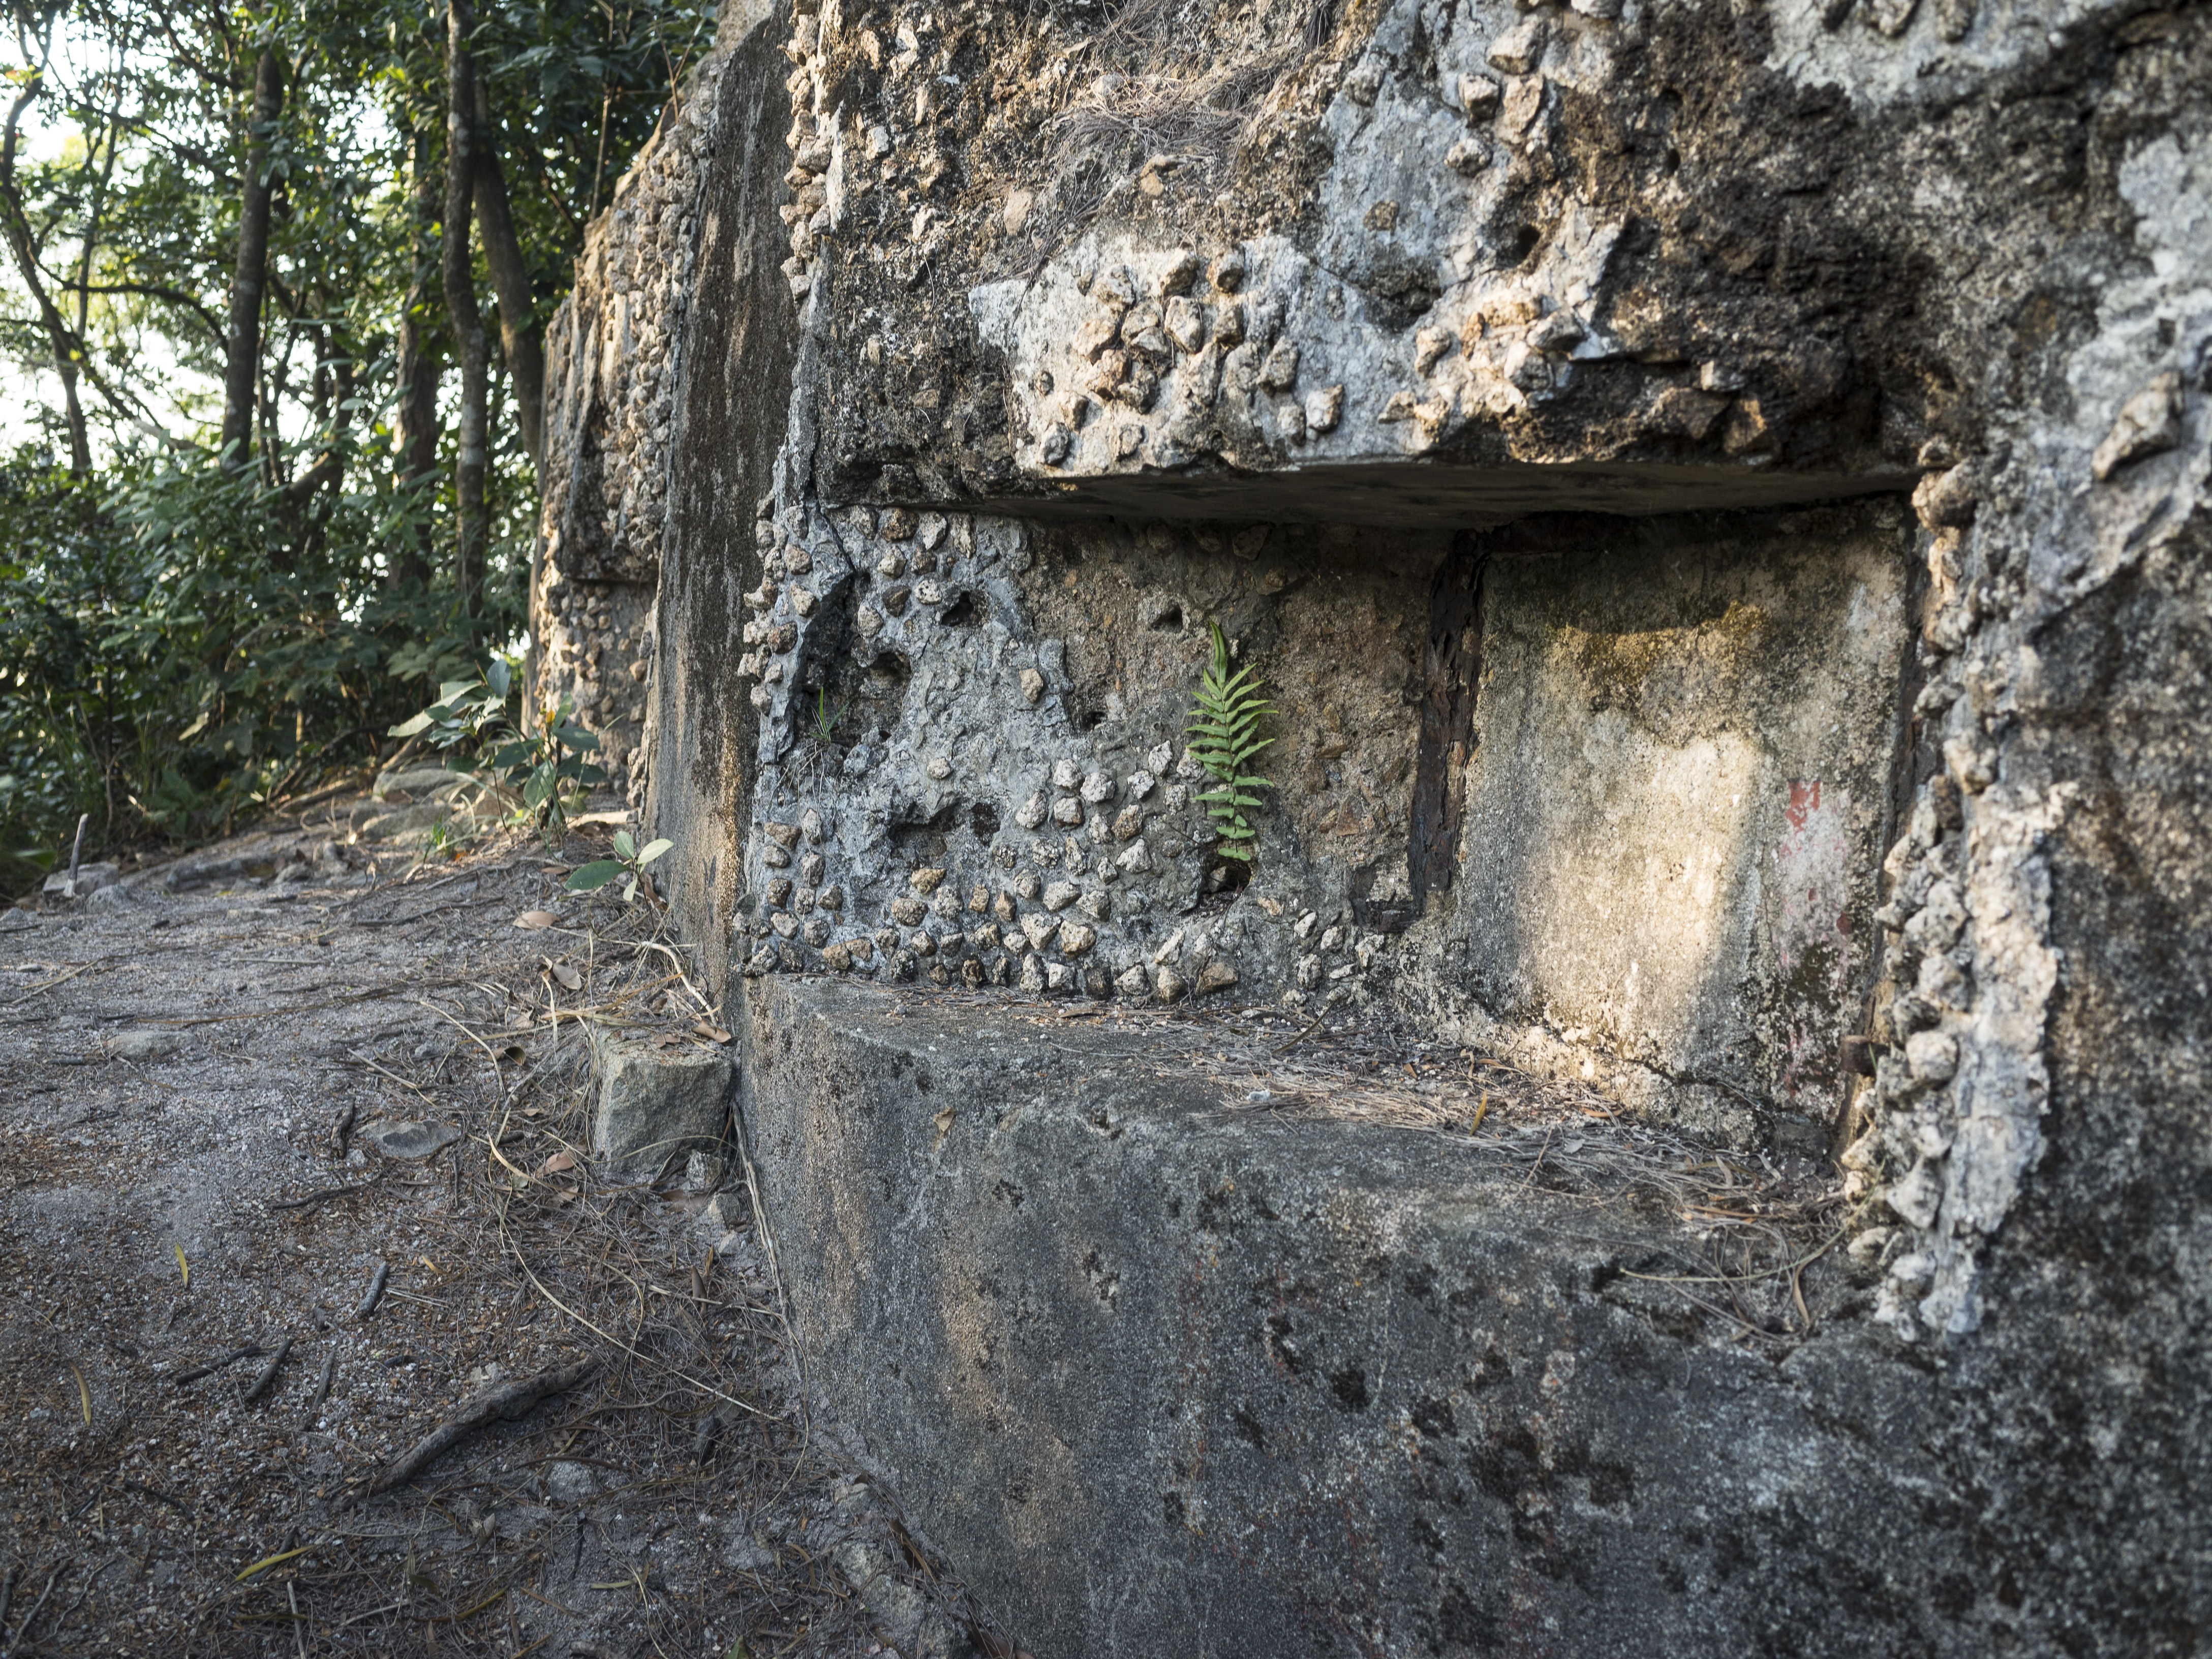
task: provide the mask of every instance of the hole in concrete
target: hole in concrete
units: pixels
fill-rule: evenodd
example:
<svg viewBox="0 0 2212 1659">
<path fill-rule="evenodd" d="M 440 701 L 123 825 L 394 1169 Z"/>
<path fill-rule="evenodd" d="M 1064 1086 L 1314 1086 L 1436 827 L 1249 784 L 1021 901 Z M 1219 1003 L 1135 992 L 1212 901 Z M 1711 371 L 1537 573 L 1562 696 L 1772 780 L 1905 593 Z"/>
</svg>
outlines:
<svg viewBox="0 0 2212 1659">
<path fill-rule="evenodd" d="M 1511 263 L 1517 266 L 1525 264 L 1536 250 L 1541 240 L 1540 232 L 1535 226 L 1524 224 L 1515 233 L 1510 249 Z"/>
<path fill-rule="evenodd" d="M 888 833 L 894 858 L 912 868 L 944 865 L 948 854 L 947 835 L 959 824 L 960 803 L 951 803 L 924 820 L 891 824 Z"/>
<path fill-rule="evenodd" d="M 1251 866 L 1244 861 L 1222 859 L 1210 866 L 1203 879 L 1202 896 L 1199 907 L 1200 913 L 1211 913 L 1226 908 L 1250 883 L 1253 874 Z"/>
<path fill-rule="evenodd" d="M 1184 626 L 1184 615 L 1180 605 L 1170 604 L 1159 610 L 1147 619 L 1146 625 L 1152 629 L 1166 631 L 1180 631 Z"/>
<path fill-rule="evenodd" d="M 912 675 L 911 662 L 902 653 L 886 649 L 877 653 L 866 664 L 855 688 L 860 696 L 881 708 L 895 708 L 902 700 Z"/>
<path fill-rule="evenodd" d="M 988 803 L 978 802 L 970 810 L 970 829 L 979 841 L 988 842 L 995 837 L 1000 827 L 1000 818 L 996 808 Z"/>
<path fill-rule="evenodd" d="M 946 627 L 972 628 L 980 626 L 988 618 L 988 609 L 978 594 L 971 590 L 961 592 L 940 611 L 940 623 Z"/>
</svg>

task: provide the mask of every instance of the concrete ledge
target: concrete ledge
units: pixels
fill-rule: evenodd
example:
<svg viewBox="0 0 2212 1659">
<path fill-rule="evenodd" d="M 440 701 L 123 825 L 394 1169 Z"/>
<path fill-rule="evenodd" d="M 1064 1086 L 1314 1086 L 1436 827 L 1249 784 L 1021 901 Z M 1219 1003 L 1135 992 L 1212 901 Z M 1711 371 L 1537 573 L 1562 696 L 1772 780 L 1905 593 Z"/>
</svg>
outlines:
<svg viewBox="0 0 2212 1659">
<path fill-rule="evenodd" d="M 1225 1115 L 1219 1081 L 1159 1076 L 1139 1037 L 956 999 L 931 1000 L 833 981 L 772 979 L 747 987 L 744 1113 L 816 1386 L 896 1477 L 906 1505 L 1037 1659 L 1164 1655 L 1913 1653 L 1983 1651 L 1993 1606 L 1957 1577 L 1972 1518 L 1924 1449 L 1957 1401 L 1923 1356 L 1911 1364 L 1848 1317 L 1779 1363 L 1731 1346 L 1675 1291 L 1623 1273 L 1662 1272 L 1673 1219 L 1528 1188 L 1474 1151 L 1431 1135 Z M 1837 1251 L 1814 1306 L 1851 1297 Z"/>
</svg>

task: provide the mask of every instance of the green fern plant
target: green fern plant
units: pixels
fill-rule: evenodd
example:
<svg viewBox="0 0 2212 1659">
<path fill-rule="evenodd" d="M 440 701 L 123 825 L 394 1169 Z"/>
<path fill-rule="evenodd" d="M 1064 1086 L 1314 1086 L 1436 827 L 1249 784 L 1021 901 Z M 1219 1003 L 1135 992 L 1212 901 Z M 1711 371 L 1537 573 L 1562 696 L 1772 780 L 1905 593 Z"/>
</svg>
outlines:
<svg viewBox="0 0 2212 1659">
<path fill-rule="evenodd" d="M 1264 699 L 1264 686 L 1252 666 L 1231 673 L 1230 645 L 1218 623 L 1212 627 L 1214 661 L 1202 679 L 1188 732 L 1191 735 L 1190 755 L 1215 780 L 1217 787 L 1196 798 L 1206 806 L 1220 837 L 1218 854 L 1249 864 L 1254 860 L 1256 833 L 1243 814 L 1262 804 L 1249 790 L 1274 787 L 1269 779 L 1248 774 L 1254 757 L 1275 740 L 1255 738 L 1259 720 L 1276 711 Z"/>
</svg>

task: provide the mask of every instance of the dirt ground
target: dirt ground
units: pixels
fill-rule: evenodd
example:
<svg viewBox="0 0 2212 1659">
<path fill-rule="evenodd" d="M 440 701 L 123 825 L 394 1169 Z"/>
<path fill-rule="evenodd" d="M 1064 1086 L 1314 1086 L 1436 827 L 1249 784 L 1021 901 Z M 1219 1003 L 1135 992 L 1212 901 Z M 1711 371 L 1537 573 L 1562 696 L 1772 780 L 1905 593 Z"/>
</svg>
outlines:
<svg viewBox="0 0 2212 1659">
<path fill-rule="evenodd" d="M 353 836 L 384 805 L 342 799 L 296 822 L 129 874 L 118 889 L 0 913 L 0 1655 L 439 1655 L 1015 1657 L 847 1443 L 803 1409 L 779 1290 L 738 1168 L 670 1167 L 659 1188 L 598 1180 L 587 1154 L 592 1034 L 713 1048 L 729 1037 L 652 902 L 562 894 L 564 874 L 605 852 L 619 812 L 605 811 L 554 849 L 509 830 L 436 855 Z M 1164 1074 L 1212 1079 L 1225 1112 L 1320 1113 L 1473 1140 L 1535 1183 L 1673 1230 L 1669 1266 L 1643 1288 L 1735 1340 L 1778 1355 L 1857 1298 L 1880 1261 L 1844 1250 L 1834 1173 L 1818 1161 L 1736 1158 L 1621 1118 L 1606 1100 L 1364 1017 L 1308 1020 L 1272 1010 L 1054 1003 L 988 992 L 1009 1022 L 1104 1021 L 1140 1040 Z M 449 1446 L 401 1464 L 434 1431 L 459 1427 Z"/>
<path fill-rule="evenodd" d="M 604 821 L 550 851 L 512 832 L 427 863 L 390 848 L 346 847 L 346 802 L 313 822 L 251 835 L 70 904 L 0 912 L 0 1655 L 742 1655 L 1012 1654 L 847 1451 L 799 1408 L 774 1277 L 756 1243 L 740 1170 L 714 1192 L 600 1185 L 586 1159 L 589 1027 L 687 1044 L 726 1039 L 650 903 L 561 895 L 562 873 L 605 850 Z M 507 1406 L 385 1492 L 377 1478 L 461 1405 Z"/>
</svg>

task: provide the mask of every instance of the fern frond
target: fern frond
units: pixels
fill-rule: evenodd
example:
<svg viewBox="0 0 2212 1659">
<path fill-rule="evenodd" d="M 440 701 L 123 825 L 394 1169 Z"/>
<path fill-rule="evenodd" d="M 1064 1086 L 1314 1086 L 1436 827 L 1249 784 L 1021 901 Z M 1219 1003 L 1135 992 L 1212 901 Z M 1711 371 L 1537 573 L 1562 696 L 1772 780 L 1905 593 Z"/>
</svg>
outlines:
<svg viewBox="0 0 2212 1659">
<path fill-rule="evenodd" d="M 1203 673 L 1186 732 L 1191 738 L 1188 753 L 1216 784 L 1194 799 L 1205 807 L 1217 836 L 1218 855 L 1250 863 L 1254 859 L 1257 831 L 1244 817 L 1245 809 L 1257 810 L 1265 804 L 1252 790 L 1274 787 L 1273 781 L 1249 772 L 1253 758 L 1276 740 L 1257 737 L 1260 721 L 1279 712 L 1268 701 L 1255 664 L 1232 669 L 1228 641 L 1218 624 L 1212 628 L 1213 660 Z"/>
</svg>

